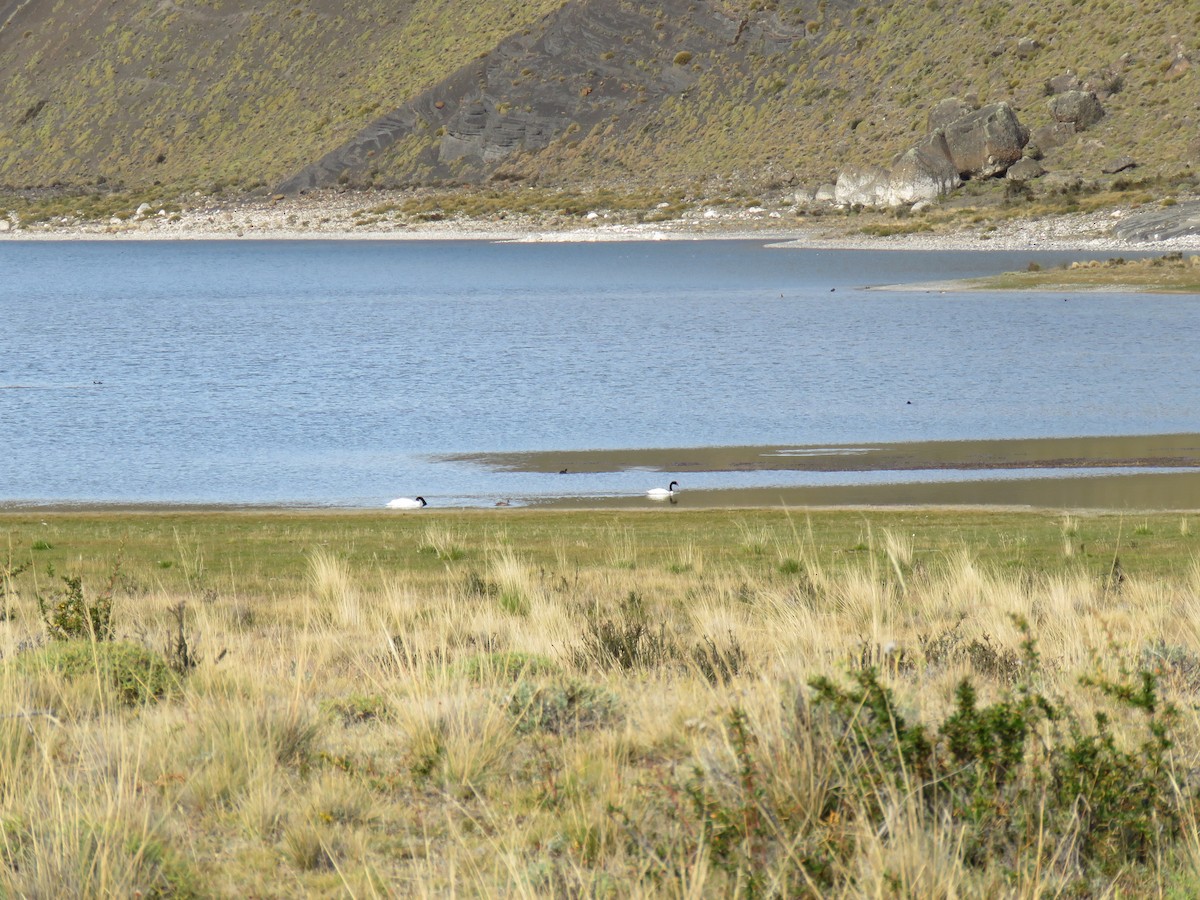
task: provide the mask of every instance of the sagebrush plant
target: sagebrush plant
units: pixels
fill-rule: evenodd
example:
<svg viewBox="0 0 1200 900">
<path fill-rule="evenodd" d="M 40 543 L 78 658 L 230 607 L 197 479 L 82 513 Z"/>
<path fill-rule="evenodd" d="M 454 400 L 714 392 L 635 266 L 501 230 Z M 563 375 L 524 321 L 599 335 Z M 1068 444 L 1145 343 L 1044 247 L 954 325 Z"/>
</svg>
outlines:
<svg viewBox="0 0 1200 900">
<path fill-rule="evenodd" d="M 1120 517 L 1073 513 L 1084 549 L 1063 557 L 1062 513 L 670 511 L 666 514 L 506 511 L 501 541 L 494 516 L 440 513 L 411 522 L 365 514 L 302 513 L 7 514 L 16 547 L 38 534 L 55 535 L 37 566 L 12 574 L 9 617 L 0 624 L 0 895 L 69 891 L 129 896 L 336 894 L 876 897 L 1193 894 L 1198 882 L 1200 722 L 1191 710 L 1200 680 L 1200 550 L 1179 527 L 1179 513 L 1139 516 L 1151 532 L 1130 543 Z M 121 641 L 50 640 L 36 596 L 43 563 L 78 572 L 82 586 L 103 582 L 118 534 L 127 541 L 112 595 Z M 174 529 L 206 560 L 204 579 L 157 563 L 171 556 Z M 457 560 L 427 552 L 428 530 L 444 528 L 466 552 Z M 499 597 L 515 588 L 529 605 L 523 615 L 504 608 Z M 313 546 L 332 562 L 317 581 Z"/>
</svg>

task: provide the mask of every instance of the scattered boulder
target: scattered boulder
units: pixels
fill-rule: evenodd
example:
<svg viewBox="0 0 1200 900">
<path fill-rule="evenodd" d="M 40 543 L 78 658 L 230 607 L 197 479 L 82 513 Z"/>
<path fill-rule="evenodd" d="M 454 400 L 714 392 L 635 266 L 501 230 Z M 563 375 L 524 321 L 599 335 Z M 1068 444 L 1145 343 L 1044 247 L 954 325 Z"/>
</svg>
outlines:
<svg viewBox="0 0 1200 900">
<path fill-rule="evenodd" d="M 1028 129 L 1021 125 L 1009 104 L 1002 102 L 989 105 L 960 117 L 941 129 L 948 157 L 962 177 L 990 177 L 1003 173 L 1023 155 L 1023 150 L 1029 139 Z"/>
<path fill-rule="evenodd" d="M 1017 47 L 1017 53 L 1020 58 L 1025 59 L 1032 57 L 1042 46 L 1040 42 L 1034 38 L 1026 37 L 1018 40 Z"/>
<path fill-rule="evenodd" d="M 1024 157 L 1008 168 L 1006 178 L 1012 181 L 1025 182 L 1039 178 L 1045 175 L 1045 168 L 1036 160 L 1029 157 Z"/>
<path fill-rule="evenodd" d="M 11 227 L 11 223 L 7 220 L 0 220 L 0 233 L 9 231 Z"/>
<path fill-rule="evenodd" d="M 1114 174 L 1134 168 L 1138 165 L 1132 156 L 1126 155 L 1122 155 L 1112 160 L 1103 166 L 1101 170 L 1104 174 Z"/>
<path fill-rule="evenodd" d="M 965 100 L 955 97 L 951 97 L 938 102 L 928 113 L 926 133 L 931 133 L 974 111 L 976 107 Z"/>
<path fill-rule="evenodd" d="M 1043 152 L 1063 146 L 1072 141 L 1076 133 L 1075 124 L 1068 122 L 1055 122 L 1037 128 L 1032 131 L 1029 143 L 1037 147 L 1039 151 Z"/>
<path fill-rule="evenodd" d="M 1104 115 L 1104 110 L 1095 92 L 1072 90 L 1053 96 L 1049 102 L 1050 115 L 1056 122 L 1072 124 L 1077 132 L 1082 131 L 1099 121 Z"/>
</svg>

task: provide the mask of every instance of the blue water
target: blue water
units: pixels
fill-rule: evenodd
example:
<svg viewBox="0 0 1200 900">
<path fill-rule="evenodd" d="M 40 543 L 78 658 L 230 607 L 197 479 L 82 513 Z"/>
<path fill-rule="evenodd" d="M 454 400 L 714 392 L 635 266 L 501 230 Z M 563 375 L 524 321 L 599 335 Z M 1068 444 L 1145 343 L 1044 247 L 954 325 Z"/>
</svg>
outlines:
<svg viewBox="0 0 1200 900">
<path fill-rule="evenodd" d="M 438 454 L 480 451 L 828 443 L 1199 431 L 1200 379 L 1194 359 L 1200 297 L 1126 295 L 922 293 L 862 290 L 863 286 L 973 276 L 1075 258 L 1072 254 L 813 251 L 770 249 L 755 241 L 539 244 L 464 242 L 237 242 L 0 242 L 0 501 L 280 503 L 377 507 L 392 496 L 424 494 L 432 503 L 489 505 L 496 497 L 563 491 L 562 481 L 437 461 Z M 664 479 L 640 473 L 600 473 L 568 485 L 582 495 L 635 490 Z M 786 474 L 705 476 L 717 487 Z"/>
</svg>

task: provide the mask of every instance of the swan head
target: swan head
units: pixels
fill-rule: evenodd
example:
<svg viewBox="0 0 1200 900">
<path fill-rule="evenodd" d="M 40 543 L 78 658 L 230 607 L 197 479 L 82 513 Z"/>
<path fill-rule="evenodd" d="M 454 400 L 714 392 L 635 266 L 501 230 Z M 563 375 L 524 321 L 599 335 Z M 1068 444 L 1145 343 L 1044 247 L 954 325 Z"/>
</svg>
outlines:
<svg viewBox="0 0 1200 900">
<path fill-rule="evenodd" d="M 667 489 L 672 492 L 678 487 L 678 481 L 671 481 Z"/>
</svg>

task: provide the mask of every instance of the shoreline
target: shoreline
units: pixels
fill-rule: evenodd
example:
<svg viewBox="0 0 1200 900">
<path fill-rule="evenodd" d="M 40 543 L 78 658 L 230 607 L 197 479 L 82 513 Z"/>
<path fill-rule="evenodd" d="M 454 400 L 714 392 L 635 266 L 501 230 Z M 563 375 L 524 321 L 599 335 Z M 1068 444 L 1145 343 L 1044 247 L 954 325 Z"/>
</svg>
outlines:
<svg viewBox="0 0 1200 900">
<path fill-rule="evenodd" d="M 862 233 L 863 221 L 834 212 L 811 214 L 793 205 L 732 209 L 707 206 L 685 212 L 681 217 L 652 222 L 634 222 L 627 213 L 590 212 L 583 218 L 520 213 L 482 218 L 455 217 L 426 222 L 390 221 L 375 213 L 389 194 L 320 192 L 295 198 L 199 202 L 197 206 L 169 214 L 165 209 L 105 222 L 62 220 L 12 227 L 0 232 L 0 241 L 442 241 L 453 240 L 526 243 L 578 243 L 635 241 L 742 240 L 764 241 L 772 249 L 943 251 L 1075 251 L 1086 253 L 1200 251 L 1200 234 L 1152 242 L 1137 242 L 1115 237 L 1111 228 L 1133 210 L 1105 210 L 1009 220 L 983 227 L 966 227 L 950 232 L 919 231 L 881 236 Z"/>
</svg>

